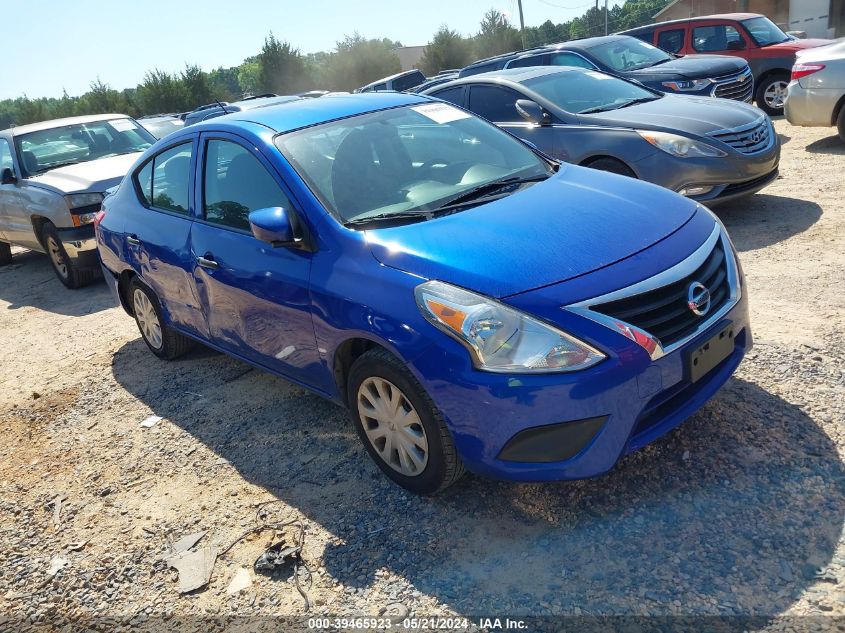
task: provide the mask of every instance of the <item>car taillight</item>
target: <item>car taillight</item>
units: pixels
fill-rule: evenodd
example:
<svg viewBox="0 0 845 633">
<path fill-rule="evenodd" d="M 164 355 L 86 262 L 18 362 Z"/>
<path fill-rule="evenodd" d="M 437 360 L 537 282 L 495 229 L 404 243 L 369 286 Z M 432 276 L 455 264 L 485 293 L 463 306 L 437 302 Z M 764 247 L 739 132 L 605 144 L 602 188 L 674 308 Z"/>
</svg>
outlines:
<svg viewBox="0 0 845 633">
<path fill-rule="evenodd" d="M 791 81 L 796 81 L 803 77 L 813 74 L 824 69 L 826 65 L 821 64 L 797 63 L 793 67 L 791 77 Z"/>
<path fill-rule="evenodd" d="M 100 223 L 105 216 L 106 213 L 104 208 L 101 208 L 96 214 L 93 219 L 93 223 L 95 230 L 98 228 Z"/>
</svg>

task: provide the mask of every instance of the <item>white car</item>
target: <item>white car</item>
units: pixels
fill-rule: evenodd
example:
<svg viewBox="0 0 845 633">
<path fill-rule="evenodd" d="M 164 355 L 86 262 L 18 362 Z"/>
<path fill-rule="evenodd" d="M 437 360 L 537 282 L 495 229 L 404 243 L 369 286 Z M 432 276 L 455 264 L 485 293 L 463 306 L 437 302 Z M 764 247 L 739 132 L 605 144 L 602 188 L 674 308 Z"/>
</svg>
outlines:
<svg viewBox="0 0 845 633">
<path fill-rule="evenodd" d="M 0 131 L 0 266 L 12 262 L 11 245 L 17 245 L 47 254 L 59 279 L 67 288 L 78 288 L 97 278 L 100 272 L 95 243 L 93 223 L 107 189 L 118 184 L 142 151 L 150 147 L 157 140 L 133 119 L 121 114 L 105 114 L 47 121 Z"/>
<path fill-rule="evenodd" d="M 792 70 L 792 80 L 789 85 L 785 109 L 786 118 L 793 125 L 809 127 L 826 127 L 837 126 L 840 138 L 845 142 L 845 41 L 840 41 L 835 44 L 799 52 Z"/>
</svg>

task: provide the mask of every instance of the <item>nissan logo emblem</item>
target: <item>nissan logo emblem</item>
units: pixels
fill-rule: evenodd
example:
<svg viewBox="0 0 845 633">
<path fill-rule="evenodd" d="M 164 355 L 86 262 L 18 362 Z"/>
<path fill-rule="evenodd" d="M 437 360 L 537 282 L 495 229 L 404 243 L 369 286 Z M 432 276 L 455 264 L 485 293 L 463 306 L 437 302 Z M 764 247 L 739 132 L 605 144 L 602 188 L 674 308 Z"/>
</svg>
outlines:
<svg viewBox="0 0 845 633">
<path fill-rule="evenodd" d="M 687 296 L 689 309 L 697 316 L 702 316 L 706 315 L 710 308 L 711 298 L 710 293 L 706 286 L 699 282 L 692 282 L 688 288 Z"/>
</svg>

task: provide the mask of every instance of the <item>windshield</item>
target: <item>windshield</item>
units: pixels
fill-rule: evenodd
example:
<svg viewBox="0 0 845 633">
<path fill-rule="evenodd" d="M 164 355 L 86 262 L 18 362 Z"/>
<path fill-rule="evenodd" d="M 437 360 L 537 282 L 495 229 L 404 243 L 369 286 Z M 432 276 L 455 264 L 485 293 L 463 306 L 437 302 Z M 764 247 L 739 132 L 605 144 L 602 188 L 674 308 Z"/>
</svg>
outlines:
<svg viewBox="0 0 845 633">
<path fill-rule="evenodd" d="M 613 41 L 590 48 L 589 52 L 600 61 L 615 71 L 635 70 L 652 66 L 672 59 L 667 53 L 658 48 L 632 37 Z"/>
<path fill-rule="evenodd" d="M 328 210 L 344 223 L 369 218 L 398 218 L 414 212 L 433 211 L 501 180 L 543 179 L 552 173 L 552 166 L 516 139 L 492 125 L 446 103 L 422 103 L 416 105 L 365 114 L 319 125 L 279 136 L 276 141 L 277 146 Z"/>
<path fill-rule="evenodd" d="M 167 119 L 154 121 L 142 120 L 141 123 L 145 129 L 158 139 L 160 139 L 167 135 L 180 129 L 184 126 L 184 122 L 180 119 L 176 118 L 177 119 Z"/>
<path fill-rule="evenodd" d="M 569 113 L 584 113 L 590 111 L 594 112 L 613 109 L 644 100 L 652 100 L 661 98 L 652 92 L 629 82 L 598 72 L 565 71 L 538 77 L 525 81 L 524 85 Z"/>
<path fill-rule="evenodd" d="M 789 41 L 790 38 L 776 25 L 766 17 L 762 16 L 741 21 L 758 46 L 762 47 Z"/>
<path fill-rule="evenodd" d="M 15 143 L 26 176 L 33 176 L 63 166 L 80 163 L 116 155 L 143 151 L 150 147 L 157 139 L 133 120 L 128 118 L 121 118 L 57 127 L 33 132 L 15 137 Z"/>
</svg>

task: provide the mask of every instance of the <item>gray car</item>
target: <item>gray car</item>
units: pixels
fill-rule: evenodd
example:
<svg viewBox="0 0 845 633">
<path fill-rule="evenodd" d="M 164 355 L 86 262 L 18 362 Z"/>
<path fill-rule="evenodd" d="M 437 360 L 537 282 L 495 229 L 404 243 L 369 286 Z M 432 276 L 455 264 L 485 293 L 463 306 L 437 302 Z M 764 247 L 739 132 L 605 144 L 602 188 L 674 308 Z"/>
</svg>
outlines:
<svg viewBox="0 0 845 633">
<path fill-rule="evenodd" d="M 792 80 L 789 85 L 785 109 L 787 119 L 792 125 L 812 127 L 824 127 L 837 126 L 840 138 L 845 142 L 845 41 L 833 45 L 809 50 L 799 53 L 792 71 Z"/>
<path fill-rule="evenodd" d="M 635 83 L 593 70 L 571 67 L 528 67 L 470 76 L 437 87 L 424 93 L 457 104 L 491 121 L 559 160 L 639 178 L 659 184 L 710 206 L 758 192 L 777 177 L 781 144 L 768 116 L 754 106 L 732 100 L 664 94 Z"/>
</svg>

